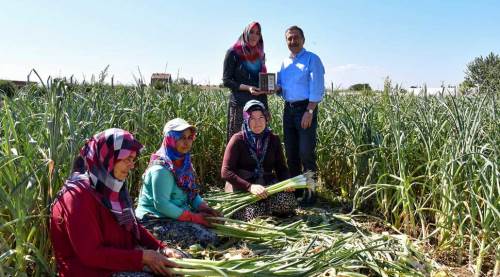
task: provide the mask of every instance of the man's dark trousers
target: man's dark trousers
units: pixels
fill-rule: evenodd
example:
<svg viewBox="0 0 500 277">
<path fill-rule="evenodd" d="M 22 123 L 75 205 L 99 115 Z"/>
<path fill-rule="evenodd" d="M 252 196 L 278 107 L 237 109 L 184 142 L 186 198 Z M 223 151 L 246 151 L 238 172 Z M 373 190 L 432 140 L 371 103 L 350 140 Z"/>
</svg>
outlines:
<svg viewBox="0 0 500 277">
<path fill-rule="evenodd" d="M 317 107 L 314 111 L 310 128 L 302 129 L 301 124 L 302 118 L 307 109 L 308 101 L 291 102 L 285 102 L 283 118 L 283 125 L 284 141 L 288 168 L 292 177 L 299 175 L 307 171 L 317 172 L 316 156 L 315 151 L 317 136 L 316 131 L 318 123 L 317 120 Z M 307 195 L 307 190 L 303 189 L 295 191 L 296 197 L 303 197 L 302 204 L 306 205 L 315 203 L 315 195 Z"/>
</svg>

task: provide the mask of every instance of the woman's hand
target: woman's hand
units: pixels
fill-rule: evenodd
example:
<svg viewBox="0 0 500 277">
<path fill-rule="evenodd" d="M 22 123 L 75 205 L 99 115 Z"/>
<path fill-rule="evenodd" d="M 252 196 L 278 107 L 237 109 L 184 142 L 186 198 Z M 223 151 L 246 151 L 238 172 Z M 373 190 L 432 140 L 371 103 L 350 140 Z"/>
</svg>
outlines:
<svg viewBox="0 0 500 277">
<path fill-rule="evenodd" d="M 261 94 L 263 94 L 263 92 L 261 92 L 259 88 L 253 86 L 249 86 L 248 90 L 250 93 L 251 94 L 255 96 L 257 96 Z"/>
<path fill-rule="evenodd" d="M 173 275 L 168 268 L 176 267 L 180 267 L 175 263 L 171 261 L 170 261 L 164 256 L 160 253 L 156 251 L 152 250 L 143 250 L 143 254 L 142 259 L 143 264 L 147 266 L 156 274 L 162 275 L 165 276 L 173 276 Z"/>
<path fill-rule="evenodd" d="M 275 88 L 274 90 L 270 90 L 263 92 L 264 94 L 268 95 L 277 93 L 277 91 Z"/>
<path fill-rule="evenodd" d="M 210 228 L 212 227 L 210 223 L 204 218 L 211 216 L 209 215 L 208 214 L 203 212 L 198 212 L 200 213 L 192 213 L 192 217 L 191 222 L 196 223 L 205 227 Z"/>
<path fill-rule="evenodd" d="M 294 192 L 295 190 L 295 188 L 291 187 L 287 188 L 283 191 L 288 192 Z"/>
<path fill-rule="evenodd" d="M 205 213 L 209 216 L 216 217 L 223 217 L 223 214 L 220 212 L 216 210 L 211 207 L 205 202 L 202 202 L 198 208 L 199 213 L 200 212 Z"/>
<path fill-rule="evenodd" d="M 191 222 L 208 227 L 211 227 L 210 223 L 204 218 L 208 215 L 206 213 L 202 212 L 195 213 L 188 210 L 184 210 L 182 214 L 177 218 L 177 220 L 187 222 Z"/>
<path fill-rule="evenodd" d="M 274 91 L 274 93 L 278 94 L 276 95 L 281 95 L 282 91 L 282 88 L 278 86 L 277 85 Z"/>
<path fill-rule="evenodd" d="M 180 259 L 185 257 L 185 255 L 178 250 L 176 249 L 165 247 L 161 252 L 162 254 L 168 258 L 175 258 Z"/>
<path fill-rule="evenodd" d="M 264 199 L 268 197 L 268 194 L 266 189 L 264 186 L 257 184 L 252 184 L 250 187 L 250 193 L 251 193 L 257 196 L 261 199 Z"/>
<path fill-rule="evenodd" d="M 208 205 L 206 202 L 203 202 L 199 205 L 198 210 L 200 212 L 202 212 L 214 217 L 221 217 L 223 216 L 222 213 L 221 213 Z"/>
</svg>

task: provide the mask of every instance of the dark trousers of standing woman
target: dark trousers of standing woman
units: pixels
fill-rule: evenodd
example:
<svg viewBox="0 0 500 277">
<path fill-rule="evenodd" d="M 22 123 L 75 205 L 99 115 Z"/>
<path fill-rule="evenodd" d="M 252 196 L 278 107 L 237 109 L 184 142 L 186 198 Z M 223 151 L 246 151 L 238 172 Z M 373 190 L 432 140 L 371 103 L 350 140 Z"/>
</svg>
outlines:
<svg viewBox="0 0 500 277">
<path fill-rule="evenodd" d="M 317 172 L 316 156 L 315 152 L 317 137 L 316 131 L 318 123 L 317 118 L 318 109 L 314 109 L 311 125 L 309 128 L 303 129 L 301 125 L 302 118 L 307 108 L 308 100 L 289 103 L 291 102 L 285 102 L 283 118 L 283 127 L 285 150 L 287 159 L 287 163 L 291 177 L 296 176 L 308 171 Z M 303 197 L 302 204 L 304 205 L 313 204 L 315 201 L 315 195 L 310 193 L 306 189 L 296 190 L 296 197 Z"/>
<path fill-rule="evenodd" d="M 243 117 L 242 112 L 243 114 L 243 106 L 239 106 L 238 104 L 230 102 L 228 105 L 228 109 L 227 132 L 227 142 L 230 142 L 229 141 L 234 134 L 242 130 Z"/>
</svg>

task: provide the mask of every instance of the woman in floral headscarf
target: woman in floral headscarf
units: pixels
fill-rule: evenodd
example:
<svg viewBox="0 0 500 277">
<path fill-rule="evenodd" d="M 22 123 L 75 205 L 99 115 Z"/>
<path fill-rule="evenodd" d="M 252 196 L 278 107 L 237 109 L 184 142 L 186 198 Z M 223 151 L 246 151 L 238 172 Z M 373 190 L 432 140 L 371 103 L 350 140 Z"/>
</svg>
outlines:
<svg viewBox="0 0 500 277">
<path fill-rule="evenodd" d="M 136 214 L 143 224 L 158 238 L 163 241 L 172 241 L 182 248 L 199 243 L 204 246 L 217 244 L 217 235 L 207 228 L 211 227 L 205 216 L 221 216 L 218 212 L 211 208 L 200 196 L 197 182 L 191 162 L 190 150 L 196 135 L 196 128 L 180 118 L 176 118 L 167 122 L 164 128 L 164 138 L 160 149 L 151 156 L 149 166 L 143 176 L 144 184 L 141 190 Z"/>
<path fill-rule="evenodd" d="M 280 140 L 278 136 L 272 133 L 268 125 L 270 114 L 262 103 L 256 100 L 250 100 L 245 105 L 242 112 L 244 121 L 242 130 L 233 136 L 226 147 L 221 170 L 221 178 L 226 181 L 225 192 L 247 191 L 257 196 L 263 200 L 248 206 L 235 213 L 234 217 L 238 219 L 248 221 L 259 216 L 273 215 L 282 216 L 292 214 L 297 206 L 294 194 L 290 191 L 277 193 L 268 198 L 266 187 L 278 181 L 289 179 L 289 173 L 286 165 Z"/>
<path fill-rule="evenodd" d="M 253 99 L 258 100 L 267 107 L 267 93 L 258 89 L 259 73 L 266 73 L 264 46 L 261 31 L 261 25 L 257 22 L 253 22 L 248 25 L 235 43 L 227 52 L 224 60 L 223 73 L 223 84 L 231 90 L 228 109 L 227 141 L 229 141 L 232 135 L 240 131 L 243 122 L 242 115 L 242 109 L 246 102 Z"/>
<path fill-rule="evenodd" d="M 132 203 L 124 182 L 130 170 L 134 168 L 135 159 L 142 146 L 129 132 L 119 129 L 108 129 L 88 139 L 75 162 L 73 173 L 56 197 L 51 207 L 50 232 L 59 275 L 60 276 L 152 276 L 142 271 L 146 266 L 155 273 L 162 275 L 171 275 L 168 268 L 176 265 L 164 256 L 181 258 L 183 256 L 175 250 L 166 248 L 164 244 L 154 238 L 145 228 L 138 224 L 132 209 Z"/>
</svg>

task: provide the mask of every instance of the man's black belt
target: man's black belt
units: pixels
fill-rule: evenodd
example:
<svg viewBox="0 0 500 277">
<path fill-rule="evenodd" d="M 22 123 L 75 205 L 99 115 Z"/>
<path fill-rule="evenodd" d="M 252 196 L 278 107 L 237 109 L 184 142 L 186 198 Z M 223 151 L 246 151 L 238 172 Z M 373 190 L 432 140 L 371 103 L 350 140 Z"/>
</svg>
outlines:
<svg viewBox="0 0 500 277">
<path fill-rule="evenodd" d="M 285 105 L 291 107 L 289 108 L 301 107 L 305 106 L 309 104 L 309 100 L 308 99 L 304 99 L 306 100 L 303 100 L 291 102 L 286 101 L 285 104 Z"/>
</svg>

